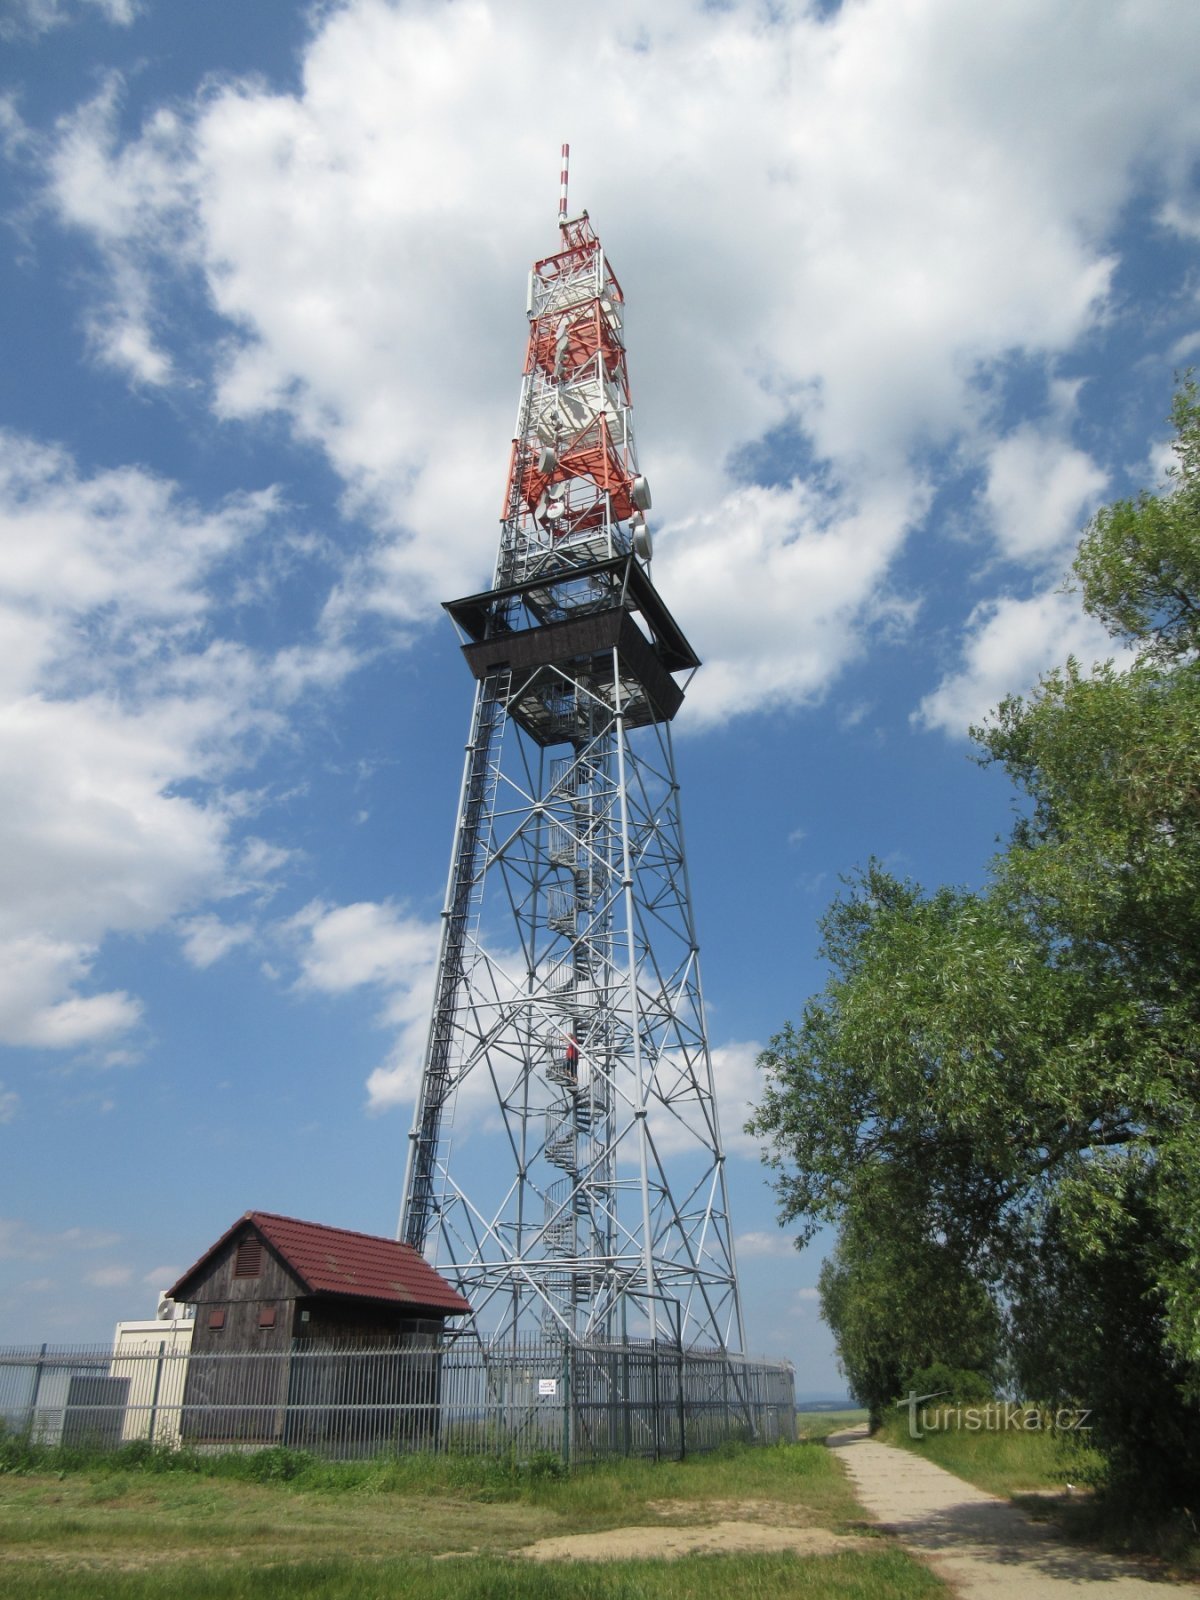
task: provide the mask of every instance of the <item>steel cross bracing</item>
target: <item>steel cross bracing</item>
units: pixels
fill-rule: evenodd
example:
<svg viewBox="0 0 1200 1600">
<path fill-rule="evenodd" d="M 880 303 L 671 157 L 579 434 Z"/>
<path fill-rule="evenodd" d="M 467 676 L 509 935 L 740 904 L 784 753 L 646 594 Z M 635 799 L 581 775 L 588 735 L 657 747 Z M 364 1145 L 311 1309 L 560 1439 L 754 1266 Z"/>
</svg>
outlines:
<svg viewBox="0 0 1200 1600">
<path fill-rule="evenodd" d="M 530 335 L 492 589 L 450 604 L 477 687 L 445 904 L 433 1016 L 410 1144 L 400 1232 L 454 1280 L 473 1306 L 472 1334 L 490 1343 L 540 1328 L 580 1339 L 652 1338 L 741 1350 L 743 1331 L 669 722 L 683 698 L 675 676 L 699 664 L 649 579 L 648 487 L 637 469 L 623 339 L 623 294 L 585 215 L 561 225 L 560 251 L 535 265 L 529 284 Z M 451 1145 L 454 1114 L 469 1130 Z"/>
</svg>

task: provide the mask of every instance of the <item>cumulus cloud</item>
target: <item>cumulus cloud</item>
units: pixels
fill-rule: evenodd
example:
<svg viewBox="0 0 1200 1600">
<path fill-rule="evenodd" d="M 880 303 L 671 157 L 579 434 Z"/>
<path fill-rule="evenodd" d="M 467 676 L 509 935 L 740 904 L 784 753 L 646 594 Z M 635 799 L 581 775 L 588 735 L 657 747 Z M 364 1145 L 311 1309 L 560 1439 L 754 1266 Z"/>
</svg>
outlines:
<svg viewBox="0 0 1200 1600">
<path fill-rule="evenodd" d="M 10 1122 L 16 1117 L 20 1102 L 20 1097 L 15 1091 L 7 1090 L 0 1080 L 0 1125 Z"/>
<path fill-rule="evenodd" d="M 234 949 L 251 941 L 255 935 L 252 925 L 243 922 L 227 923 L 214 914 L 206 913 L 200 916 L 185 919 L 179 923 L 183 952 L 189 963 L 201 970 L 207 969 Z"/>
<path fill-rule="evenodd" d="M 656 486 L 656 577 L 707 664 L 689 696 L 693 723 L 818 701 L 873 637 L 911 627 L 922 598 L 896 586 L 896 559 L 933 504 L 932 454 L 954 450 L 985 473 L 979 502 L 1000 554 L 1043 577 L 1107 483 L 1105 466 L 1074 442 L 1069 394 L 1039 427 L 998 422 L 997 387 L 1014 361 L 1054 368 L 1107 314 L 1116 259 L 1108 243 L 1137 183 L 1152 175 L 1164 226 L 1191 237 L 1196 210 L 1187 188 L 1200 122 L 1178 5 L 1136 0 L 1088 19 L 1030 0 L 974 9 L 946 0 L 858 0 L 822 18 L 813 7 L 614 2 L 603 19 L 568 8 L 555 18 L 555 103 L 529 102 L 529 71 L 548 56 L 544 10 L 530 1 L 351 0 L 316 11 L 296 91 L 224 78 L 129 125 L 118 77 L 37 138 L 4 102 L 6 140 L 42 166 L 44 204 L 97 253 L 87 327 L 94 358 L 144 387 L 188 386 L 229 425 L 277 421 L 330 462 L 367 540 L 339 570 L 316 635 L 265 655 L 221 635 L 213 605 L 222 577 L 284 514 L 272 490 L 192 507 L 165 480 L 133 466 L 85 472 L 52 445 L 0 435 L 0 621 L 11 644 L 0 663 L 0 1040 L 60 1048 L 113 1041 L 139 1024 L 141 999 L 103 981 L 104 940 L 175 924 L 187 960 L 204 967 L 250 941 L 252 920 L 213 909 L 222 897 L 268 894 L 292 861 L 271 839 L 239 841 L 246 807 L 225 782 L 310 691 L 339 683 L 357 662 L 354 625 L 373 612 L 413 630 L 488 570 L 522 355 L 525 263 L 552 245 L 561 104 L 572 105 L 575 199 L 592 209 L 631 297 L 627 322 L 642 461 Z M 436 950 L 436 929 L 389 906 L 313 904 L 290 925 L 308 991 L 372 990 L 399 1044 L 370 1082 L 376 1105 L 412 1094 Z M 989 599 L 967 618 L 961 661 L 920 705 L 922 723 L 955 732 L 1066 649 L 1103 656 L 1107 642 L 1059 595 Z M 717 1051 L 726 1131 L 736 1149 L 753 1082 L 751 1045 Z M 205 345 L 172 339 L 167 307 L 201 297 L 218 331 Z M 72 15 L 65 0 L 23 0 L 23 26 L 49 28 Z M 118 25 L 135 19 L 135 0 L 88 0 Z M 260 592 L 243 562 L 236 593 Z"/>
<path fill-rule="evenodd" d="M 95 675 L 97 664 L 153 664 L 165 645 L 178 642 L 201 622 L 212 601 L 203 584 L 217 565 L 260 532 L 277 509 L 274 491 L 232 497 L 214 513 L 204 512 L 180 499 L 173 484 L 141 469 L 128 467 L 81 474 L 67 451 L 20 434 L 0 430 L 0 529 L 4 536 L 5 560 L 0 573 L 0 605 L 5 626 L 15 628 L 23 649 L 5 652 L 0 686 L 11 695 L 26 693 L 42 684 L 62 689 L 72 668 Z"/>
<path fill-rule="evenodd" d="M 104 936 L 112 932 L 145 932 L 221 882 L 228 820 L 220 805 L 177 793 L 176 784 L 228 771 L 237 734 L 266 715 L 248 696 L 231 694 L 235 663 L 198 634 L 210 602 L 203 586 L 215 565 L 262 528 L 274 510 L 272 496 L 238 497 L 210 516 L 178 503 L 171 486 L 136 468 L 81 476 L 64 451 L 7 432 L 0 435 L 0 533 L 7 553 L 0 574 L 0 621 L 16 647 L 5 651 L 0 681 L 0 1041 L 63 1049 L 112 1038 L 137 1023 L 141 1004 L 122 990 L 82 995 Z"/>
<path fill-rule="evenodd" d="M 790 1237 L 780 1232 L 751 1231 L 735 1236 L 735 1247 L 739 1259 L 763 1258 L 794 1259 L 796 1254 L 794 1242 Z"/>
<path fill-rule="evenodd" d="M 989 462 L 988 505 L 1007 553 L 1037 562 L 1099 487 L 1101 470 L 1068 443 L 992 437 L 980 380 L 1020 354 L 1053 363 L 1102 316 L 1115 263 L 1105 244 L 1139 175 L 1157 173 L 1166 225 L 1186 227 L 1186 176 L 1200 127 L 1178 7 L 1133 3 L 1088 19 L 1028 0 L 979 9 L 944 0 L 861 0 L 825 18 L 800 5 L 764 14 L 753 0 L 717 7 L 616 0 L 603 21 L 569 9 L 555 18 L 555 102 L 529 101 L 530 65 L 546 59 L 545 12 L 531 1 L 406 4 L 351 0 L 323 15 L 306 50 L 302 88 L 292 95 L 253 81 L 208 85 L 192 105 L 154 111 L 132 139 L 118 131 L 118 84 L 62 125 L 47 179 L 59 217 L 90 235 L 109 272 L 93 317 L 95 351 L 145 384 L 199 378 L 222 418 L 250 420 L 274 413 L 327 456 L 376 540 L 346 573 L 326 613 L 331 630 L 372 609 L 413 625 L 487 570 L 520 362 L 523 263 L 552 244 L 553 181 L 563 102 L 572 105 L 576 197 L 597 217 L 632 299 L 628 321 L 643 461 L 660 494 L 663 577 L 709 664 L 695 700 L 705 718 L 816 698 L 899 603 L 887 588 L 890 565 L 928 506 L 922 452 L 967 433 Z M 158 285 L 183 273 L 202 283 L 226 335 L 214 365 L 179 372 L 157 334 Z M 730 467 L 742 447 L 791 433 L 824 468 L 801 490 L 786 463 L 776 490 L 747 491 Z M 1045 493 L 1034 506 L 1018 474 L 1028 468 Z"/>
<path fill-rule="evenodd" d="M 800 703 L 818 698 L 835 675 L 860 649 L 864 622 L 907 619 L 906 605 L 880 591 L 888 564 L 919 497 L 902 482 L 880 487 L 860 504 L 834 502 L 797 481 L 784 489 L 750 486 L 731 491 L 717 509 L 666 528 L 655 570 L 677 613 L 688 618 L 688 631 L 707 666 L 688 693 L 692 726 L 762 707 Z"/>
<path fill-rule="evenodd" d="M 296 944 L 301 987 L 328 994 L 343 994 L 366 987 L 379 996 L 378 1023 L 395 1031 L 395 1039 L 386 1062 L 373 1070 L 367 1084 L 372 1109 L 413 1102 L 419 1085 L 440 939 L 440 925 L 409 916 L 391 904 L 366 902 L 336 907 L 314 900 L 285 924 L 282 932 Z"/>
<path fill-rule="evenodd" d="M 79 4 L 103 13 L 105 19 L 114 25 L 128 27 L 143 9 L 139 0 L 79 0 L 73 5 L 70 0 L 6 0 L 6 15 L 0 18 L 0 39 L 43 34 L 79 19 L 88 13 L 77 8 Z"/>
<path fill-rule="evenodd" d="M 726 1153 L 754 1159 L 760 1154 L 760 1144 L 744 1132 L 744 1124 L 751 1112 L 761 1090 L 757 1061 L 761 1046 L 754 1041 L 732 1041 L 711 1047 L 714 1087 L 722 1145 Z M 696 1105 L 687 1099 L 674 1102 L 670 1111 L 652 1104 L 647 1121 L 656 1147 L 662 1155 L 685 1154 L 697 1150 L 697 1140 L 707 1144 L 708 1129 Z"/>
<path fill-rule="evenodd" d="M 221 636 L 214 623 L 225 568 L 250 558 L 258 538 L 281 514 L 274 491 L 234 495 L 208 511 L 184 501 L 172 483 L 137 467 L 82 472 L 65 450 L 26 437 L 0 431 L 0 624 L 9 643 L 0 662 L 0 1042 L 63 1050 L 111 1041 L 139 1023 L 142 1001 L 120 989 L 91 991 L 105 939 L 114 934 L 145 934 L 217 897 L 265 891 L 289 853 L 264 838 L 236 838 L 244 807 L 229 778 L 285 727 L 288 709 L 304 690 L 337 682 L 355 663 L 350 650 L 317 642 L 290 645 L 271 658 Z M 245 938 L 239 924 L 218 936 L 211 913 L 183 929 L 189 959 L 204 965 Z"/>
<path fill-rule="evenodd" d="M 997 544 L 1004 557 L 1028 564 L 1061 558 L 1065 547 L 1073 545 L 1108 483 L 1108 474 L 1087 455 L 1054 432 L 1046 433 L 1027 423 L 1000 439 L 989 452 L 983 502 Z"/>
<path fill-rule="evenodd" d="M 339 993 L 368 983 L 390 989 L 409 983 L 413 974 L 429 964 L 436 954 L 437 924 L 428 924 L 404 916 L 393 907 L 374 903 L 360 903 L 332 908 L 315 901 L 290 920 L 289 928 L 306 936 L 301 956 L 302 982 L 326 993 Z"/>
<path fill-rule="evenodd" d="M 1009 597 L 987 600 L 973 609 L 967 623 L 961 665 L 945 676 L 934 691 L 923 699 L 913 719 L 929 728 L 941 730 L 954 737 L 965 737 L 970 726 L 977 725 L 1007 694 L 1029 692 L 1042 674 L 1072 655 L 1087 669 L 1095 662 L 1124 657 L 1106 630 L 1082 612 L 1077 595 L 1052 589 L 1025 599 Z"/>
</svg>

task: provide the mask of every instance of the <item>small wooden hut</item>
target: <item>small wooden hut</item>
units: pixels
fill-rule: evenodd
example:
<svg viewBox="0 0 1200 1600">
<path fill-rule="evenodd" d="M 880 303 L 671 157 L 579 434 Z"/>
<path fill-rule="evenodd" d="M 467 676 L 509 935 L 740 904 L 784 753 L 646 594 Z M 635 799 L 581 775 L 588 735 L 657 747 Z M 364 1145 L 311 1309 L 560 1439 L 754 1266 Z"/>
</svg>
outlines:
<svg viewBox="0 0 1200 1600">
<path fill-rule="evenodd" d="M 253 1210 L 239 1219 L 167 1292 L 173 1300 L 195 1307 L 194 1329 L 183 1408 L 182 1437 L 196 1443 L 286 1443 L 353 1453 L 392 1441 L 426 1442 L 438 1423 L 442 1333 L 446 1319 L 469 1313 L 469 1304 L 413 1248 L 393 1240 Z"/>
</svg>

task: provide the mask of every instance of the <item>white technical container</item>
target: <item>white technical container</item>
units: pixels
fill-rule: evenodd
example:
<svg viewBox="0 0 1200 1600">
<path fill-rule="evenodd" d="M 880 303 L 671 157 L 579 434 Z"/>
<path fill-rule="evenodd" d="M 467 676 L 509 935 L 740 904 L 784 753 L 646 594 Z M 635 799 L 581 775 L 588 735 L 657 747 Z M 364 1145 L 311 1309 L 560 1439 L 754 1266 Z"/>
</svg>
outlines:
<svg viewBox="0 0 1200 1600">
<path fill-rule="evenodd" d="M 109 1375 L 129 1379 L 129 1393 L 121 1437 L 123 1442 L 142 1440 L 171 1446 L 179 1444 L 181 1413 L 194 1325 L 189 1308 L 178 1304 L 160 1295 L 157 1318 L 117 1323 Z"/>
</svg>

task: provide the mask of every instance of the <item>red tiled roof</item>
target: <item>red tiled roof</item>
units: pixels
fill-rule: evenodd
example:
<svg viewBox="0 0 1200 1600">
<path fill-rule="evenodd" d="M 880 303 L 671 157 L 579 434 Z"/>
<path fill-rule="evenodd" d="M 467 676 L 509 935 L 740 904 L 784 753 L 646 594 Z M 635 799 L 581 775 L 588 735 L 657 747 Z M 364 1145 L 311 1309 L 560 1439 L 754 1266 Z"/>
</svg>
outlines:
<svg viewBox="0 0 1200 1600">
<path fill-rule="evenodd" d="M 415 1249 L 399 1241 L 253 1210 L 245 1214 L 170 1290 L 171 1298 L 242 1225 L 250 1222 L 311 1293 L 328 1293 L 440 1310 L 449 1316 L 468 1313 L 471 1307 Z"/>
</svg>

